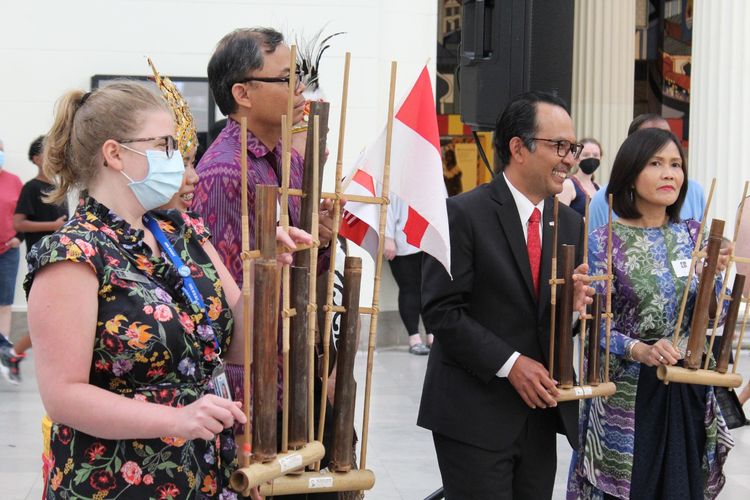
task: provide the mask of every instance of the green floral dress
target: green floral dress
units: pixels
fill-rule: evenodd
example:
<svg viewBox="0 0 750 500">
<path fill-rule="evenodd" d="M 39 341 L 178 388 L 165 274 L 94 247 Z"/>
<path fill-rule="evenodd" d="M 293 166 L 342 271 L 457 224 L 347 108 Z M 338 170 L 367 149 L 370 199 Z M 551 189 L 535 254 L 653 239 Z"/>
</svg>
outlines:
<svg viewBox="0 0 750 500">
<path fill-rule="evenodd" d="M 180 256 L 189 267 L 206 304 L 213 328 L 209 324 L 203 311 L 183 296 L 180 276 L 166 257 L 155 258 L 143 240 L 143 232 L 133 228 L 91 197 L 81 200 L 75 216 L 60 230 L 44 239 L 28 253 L 29 272 L 24 285 L 28 295 L 37 271 L 47 265 L 65 261 L 89 265 L 99 280 L 98 318 L 89 379 L 91 384 L 128 398 L 176 407 L 188 405 L 203 395 L 218 360 L 213 348 L 215 332 L 224 351 L 230 342 L 233 318 L 216 271 L 201 245 L 210 237 L 199 216 L 173 211 L 152 213 Z M 98 438 L 61 424 L 53 423 L 49 456 L 45 458 L 46 499 L 106 498 L 163 499 L 237 498 L 228 488 L 228 479 L 236 464 L 236 448 L 229 429 L 212 441 L 200 440 L 187 441 L 177 437 L 131 440 L 110 440 Z"/>
</svg>

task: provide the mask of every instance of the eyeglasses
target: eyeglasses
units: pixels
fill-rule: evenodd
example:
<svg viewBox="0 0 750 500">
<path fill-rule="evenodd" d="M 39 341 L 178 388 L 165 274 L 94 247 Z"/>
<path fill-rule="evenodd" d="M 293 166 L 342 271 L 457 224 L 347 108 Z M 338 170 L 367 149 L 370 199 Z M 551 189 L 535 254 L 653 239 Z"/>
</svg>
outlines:
<svg viewBox="0 0 750 500">
<path fill-rule="evenodd" d="M 577 160 L 579 157 L 584 147 L 584 145 L 580 143 L 573 143 L 567 140 L 555 140 L 532 137 L 531 139 L 537 141 L 543 141 L 551 143 L 556 144 L 557 149 L 557 153 L 559 157 L 563 158 L 569 153 L 573 155 L 573 159 Z"/>
<path fill-rule="evenodd" d="M 138 138 L 118 140 L 119 144 L 126 144 L 131 143 L 142 142 L 159 141 L 159 146 L 164 146 L 166 155 L 168 159 L 171 159 L 176 149 L 176 139 L 170 135 L 161 136 L 146 138 Z"/>
<path fill-rule="evenodd" d="M 280 77 L 248 77 L 236 82 L 237 83 L 246 83 L 255 81 L 265 83 L 284 83 L 288 85 L 291 79 L 291 74 L 290 76 Z M 302 78 L 305 74 L 299 69 L 295 71 L 295 90 L 298 90 L 302 83 Z"/>
</svg>

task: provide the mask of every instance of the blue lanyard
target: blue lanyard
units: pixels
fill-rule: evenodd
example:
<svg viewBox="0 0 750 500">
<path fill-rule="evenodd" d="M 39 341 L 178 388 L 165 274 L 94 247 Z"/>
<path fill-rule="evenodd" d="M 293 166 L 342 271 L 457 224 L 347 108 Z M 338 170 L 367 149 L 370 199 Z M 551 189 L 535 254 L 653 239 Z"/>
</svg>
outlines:
<svg viewBox="0 0 750 500">
<path fill-rule="evenodd" d="M 203 312 L 207 321 L 208 325 L 212 330 L 214 342 L 214 350 L 217 355 L 221 353 L 221 350 L 212 321 L 209 315 L 201 294 L 191 275 L 190 269 L 182 260 L 154 218 L 147 214 L 143 218 L 146 225 L 151 232 L 178 272 L 183 281 L 182 291 L 192 304 L 197 305 Z"/>
</svg>

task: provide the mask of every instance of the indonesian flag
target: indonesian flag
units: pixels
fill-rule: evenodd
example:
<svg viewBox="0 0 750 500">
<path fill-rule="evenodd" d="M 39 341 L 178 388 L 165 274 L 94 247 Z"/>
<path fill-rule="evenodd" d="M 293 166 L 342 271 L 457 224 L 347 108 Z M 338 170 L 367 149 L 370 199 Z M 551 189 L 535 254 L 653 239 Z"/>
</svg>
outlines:
<svg viewBox="0 0 750 500">
<path fill-rule="evenodd" d="M 408 243 L 430 254 L 441 262 L 450 275 L 450 241 L 446 203 L 447 193 L 444 183 L 435 102 L 428 70 L 426 65 L 408 95 L 398 107 L 393 122 L 392 141 L 390 163 L 390 198 L 397 196 L 408 208 L 408 217 L 403 229 Z M 386 132 L 385 127 L 376 141 L 361 154 L 344 186 L 344 196 L 351 194 L 380 197 L 385 159 Z M 379 240 L 378 233 L 380 210 L 379 205 L 347 201 L 339 233 L 363 248 L 376 258 Z"/>
</svg>

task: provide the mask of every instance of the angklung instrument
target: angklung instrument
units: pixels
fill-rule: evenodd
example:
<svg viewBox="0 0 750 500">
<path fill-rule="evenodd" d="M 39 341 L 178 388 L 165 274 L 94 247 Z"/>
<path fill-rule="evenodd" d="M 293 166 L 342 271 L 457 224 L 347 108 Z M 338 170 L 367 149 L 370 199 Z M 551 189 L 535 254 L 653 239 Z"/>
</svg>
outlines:
<svg viewBox="0 0 750 500">
<path fill-rule="evenodd" d="M 558 381 L 558 402 L 609 396 L 615 393 L 616 387 L 609 379 L 609 356 L 611 332 L 612 308 L 612 198 L 610 194 L 609 207 L 607 249 L 607 274 L 590 276 L 590 281 L 606 281 L 606 292 L 603 300 L 601 294 L 595 294 L 589 313 L 581 316 L 581 331 L 579 339 L 579 380 L 577 383 L 574 370 L 573 327 L 574 285 L 573 279 L 576 249 L 574 245 L 560 245 L 560 257 L 558 261 L 558 220 L 559 200 L 555 196 L 553 214 L 552 275 L 549 284 L 551 288 L 550 342 L 549 371 L 550 377 Z M 587 199 L 585 207 L 584 226 L 583 263 L 588 264 L 588 235 L 589 203 Z M 605 367 L 602 375 L 599 362 L 600 358 L 601 326 L 603 318 L 605 323 Z M 592 331 L 587 340 L 587 321 L 592 321 Z M 601 310 L 602 300 L 605 301 L 605 312 Z M 588 359 L 588 368 L 584 360 Z"/>
<path fill-rule="evenodd" d="M 724 220 L 712 219 L 707 242 L 703 250 L 703 236 L 704 226 L 714 194 L 716 179 L 712 183 L 699 231 L 697 236 L 673 336 L 673 347 L 680 349 L 681 331 L 684 315 L 693 277 L 700 260 L 702 259 L 693 312 L 691 320 L 683 366 L 658 366 L 657 377 L 666 384 L 673 382 L 736 388 L 742 385 L 742 376 L 737 372 L 741 347 L 748 318 L 750 299 L 742 296 L 746 277 L 740 273 L 735 275 L 731 296 L 726 293 L 732 267 L 735 262 L 750 263 L 748 256 L 736 256 L 733 249 L 741 227 L 742 211 L 748 192 L 748 182 L 745 182 L 742 199 L 736 216 L 732 247 L 724 273 L 721 289 L 717 300 L 715 280 L 718 274 L 718 262 L 724 229 Z M 741 303 L 745 303 L 745 310 L 732 372 L 728 367 Z M 728 305 L 723 331 L 714 367 L 711 363 L 720 315 L 727 301 Z M 706 333 L 710 322 L 714 324 L 707 344 Z"/>
</svg>

